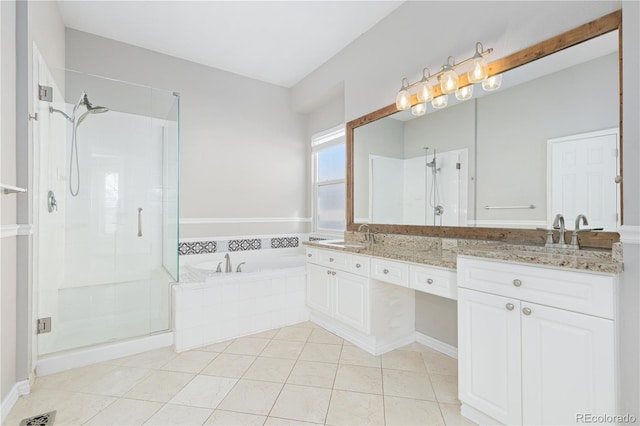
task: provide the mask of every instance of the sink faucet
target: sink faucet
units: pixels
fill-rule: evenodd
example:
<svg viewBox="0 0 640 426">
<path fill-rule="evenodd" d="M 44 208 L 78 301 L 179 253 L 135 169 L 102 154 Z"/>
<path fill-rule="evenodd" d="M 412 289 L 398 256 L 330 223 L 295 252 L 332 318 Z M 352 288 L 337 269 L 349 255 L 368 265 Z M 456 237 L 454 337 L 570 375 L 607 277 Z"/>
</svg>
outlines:
<svg viewBox="0 0 640 426">
<path fill-rule="evenodd" d="M 227 252 L 225 255 L 226 264 L 225 268 L 225 272 L 232 272 L 232 267 L 229 254 Z"/>
<path fill-rule="evenodd" d="M 581 214 L 580 214 L 576 217 L 575 222 L 575 226 L 572 235 L 571 241 L 570 248 L 577 249 L 579 249 L 579 245 L 578 234 L 580 231 L 580 221 L 585 226 L 589 225 L 588 221 L 585 215 Z"/>
<path fill-rule="evenodd" d="M 566 246 L 565 235 L 566 231 L 564 218 L 562 214 L 557 214 L 554 219 L 553 225 L 552 225 L 554 229 L 559 229 L 559 237 L 558 244 L 561 248 Z"/>
<path fill-rule="evenodd" d="M 358 228 L 358 232 L 363 232 L 363 229 L 367 228 L 366 229 L 365 233 L 361 242 L 366 242 L 370 244 L 375 243 L 375 238 L 373 233 L 372 233 L 368 224 L 364 223 L 365 224 L 361 224 Z"/>
</svg>

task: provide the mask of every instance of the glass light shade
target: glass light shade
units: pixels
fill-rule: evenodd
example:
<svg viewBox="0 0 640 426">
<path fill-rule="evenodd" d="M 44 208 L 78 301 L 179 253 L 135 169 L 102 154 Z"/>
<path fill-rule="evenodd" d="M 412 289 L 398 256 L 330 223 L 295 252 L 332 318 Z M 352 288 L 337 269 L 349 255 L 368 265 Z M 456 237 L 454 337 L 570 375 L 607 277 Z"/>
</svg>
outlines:
<svg viewBox="0 0 640 426">
<path fill-rule="evenodd" d="M 404 89 L 399 91 L 396 100 L 396 106 L 398 110 L 406 110 L 410 108 L 411 106 L 411 96 L 408 90 Z"/>
<path fill-rule="evenodd" d="M 488 78 L 482 82 L 482 86 L 485 91 L 490 91 L 499 89 L 501 85 L 502 81 L 502 76 L 501 74 L 497 74 Z"/>
<path fill-rule="evenodd" d="M 447 106 L 448 100 L 448 95 L 445 94 L 437 97 L 432 100 L 432 106 L 437 109 L 445 108 Z"/>
<path fill-rule="evenodd" d="M 459 77 L 454 70 L 450 69 L 450 70 L 444 72 L 440 77 L 440 84 L 442 92 L 445 94 L 453 93 L 458 89 Z"/>
<path fill-rule="evenodd" d="M 456 91 L 455 94 L 456 99 L 460 100 L 461 101 L 467 100 L 471 98 L 473 94 L 473 85 L 469 85 L 461 88 Z"/>
<path fill-rule="evenodd" d="M 426 112 L 426 103 L 418 103 L 411 108 L 411 111 L 414 116 L 421 116 L 425 114 Z"/>
<path fill-rule="evenodd" d="M 486 61 L 481 57 L 477 57 L 473 61 L 472 69 L 468 73 L 468 81 L 471 83 L 477 83 L 482 81 L 486 79 L 488 75 L 488 65 Z"/>
<path fill-rule="evenodd" d="M 433 88 L 429 81 L 427 81 L 420 83 L 418 87 L 417 96 L 419 102 L 424 103 L 429 101 L 433 99 Z"/>
</svg>

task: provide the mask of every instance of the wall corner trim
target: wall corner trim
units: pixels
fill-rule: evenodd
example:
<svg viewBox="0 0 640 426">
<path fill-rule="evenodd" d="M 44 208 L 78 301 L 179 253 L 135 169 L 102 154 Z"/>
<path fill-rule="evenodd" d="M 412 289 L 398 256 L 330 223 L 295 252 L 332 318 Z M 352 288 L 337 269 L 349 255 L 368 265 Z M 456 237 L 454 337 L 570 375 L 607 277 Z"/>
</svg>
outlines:
<svg viewBox="0 0 640 426">
<path fill-rule="evenodd" d="M 640 245 L 640 225 L 623 225 L 617 230 L 620 235 L 620 241 L 624 244 L 629 244 Z"/>
<path fill-rule="evenodd" d="M 426 335 L 422 333 L 415 331 L 415 338 L 416 342 L 456 359 L 458 358 L 458 349 L 455 347 L 434 338 Z"/>
<path fill-rule="evenodd" d="M 0 408 L 0 421 L 3 425 L 6 418 L 20 396 L 30 394 L 30 385 L 28 380 L 24 380 L 16 383 L 12 388 L 9 393 L 1 403 Z"/>
</svg>

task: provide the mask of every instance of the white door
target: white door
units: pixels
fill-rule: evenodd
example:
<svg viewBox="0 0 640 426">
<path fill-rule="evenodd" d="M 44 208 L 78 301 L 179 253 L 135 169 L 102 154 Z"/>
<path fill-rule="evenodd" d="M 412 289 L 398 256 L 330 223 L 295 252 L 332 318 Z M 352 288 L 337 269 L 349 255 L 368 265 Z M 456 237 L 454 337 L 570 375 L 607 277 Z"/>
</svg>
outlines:
<svg viewBox="0 0 640 426">
<path fill-rule="evenodd" d="M 366 333 L 369 333 L 369 279 L 364 277 L 340 271 L 337 271 L 335 277 L 335 317 L 344 323 Z"/>
<path fill-rule="evenodd" d="M 619 224 L 619 201 L 618 186 L 615 182 L 615 178 L 618 174 L 618 129 L 582 134 L 548 141 L 548 192 L 550 200 L 547 218 L 549 226 L 557 212 L 572 220 L 579 214 L 587 215 L 590 228 L 603 228 L 608 231 L 615 231 Z"/>
<path fill-rule="evenodd" d="M 521 378 L 520 301 L 476 291 L 460 288 L 458 292 L 458 321 L 459 337 L 458 341 L 459 371 L 459 399 L 464 403 L 478 410 L 503 424 L 518 424 L 522 423 L 521 410 Z"/>
<path fill-rule="evenodd" d="M 615 413 L 614 356 L 614 321 L 534 304 L 522 301 L 522 380 L 523 424 L 548 425 L 585 423 L 575 416 L 581 413 Z"/>
<path fill-rule="evenodd" d="M 332 315 L 332 288 L 334 280 L 330 270 L 313 264 L 307 264 L 307 303 L 310 308 L 318 311 L 327 315 Z"/>
</svg>

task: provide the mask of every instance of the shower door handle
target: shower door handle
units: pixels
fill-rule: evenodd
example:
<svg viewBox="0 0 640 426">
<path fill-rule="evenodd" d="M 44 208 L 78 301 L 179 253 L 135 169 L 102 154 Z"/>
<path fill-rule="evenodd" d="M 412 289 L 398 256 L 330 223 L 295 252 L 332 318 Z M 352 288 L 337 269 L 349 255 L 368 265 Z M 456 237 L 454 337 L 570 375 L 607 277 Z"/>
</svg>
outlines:
<svg viewBox="0 0 640 426">
<path fill-rule="evenodd" d="M 142 237 L 142 210 L 143 210 L 142 208 L 138 208 L 138 230 L 137 235 L 138 237 Z"/>
</svg>

